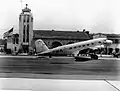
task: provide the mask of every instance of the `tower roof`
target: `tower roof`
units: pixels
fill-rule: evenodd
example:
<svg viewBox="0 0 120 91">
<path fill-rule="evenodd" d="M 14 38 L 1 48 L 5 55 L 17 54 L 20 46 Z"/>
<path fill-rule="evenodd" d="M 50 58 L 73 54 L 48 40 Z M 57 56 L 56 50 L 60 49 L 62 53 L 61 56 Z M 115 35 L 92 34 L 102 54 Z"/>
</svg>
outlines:
<svg viewBox="0 0 120 91">
<path fill-rule="evenodd" d="M 27 6 L 29 5 L 27 3 L 26 6 L 24 9 L 21 10 L 24 12 L 31 12 L 31 8 L 30 10 Z"/>
</svg>

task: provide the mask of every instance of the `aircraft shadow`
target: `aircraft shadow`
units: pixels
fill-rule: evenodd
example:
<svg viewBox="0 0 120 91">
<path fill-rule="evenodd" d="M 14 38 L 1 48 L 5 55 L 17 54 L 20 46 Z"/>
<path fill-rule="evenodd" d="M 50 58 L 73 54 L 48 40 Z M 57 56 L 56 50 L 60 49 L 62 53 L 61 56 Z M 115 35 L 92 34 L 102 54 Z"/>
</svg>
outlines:
<svg viewBox="0 0 120 91">
<path fill-rule="evenodd" d="M 89 57 L 77 57 L 79 56 L 75 57 L 75 61 L 78 62 L 83 62 L 90 61 L 92 59 Z"/>
</svg>

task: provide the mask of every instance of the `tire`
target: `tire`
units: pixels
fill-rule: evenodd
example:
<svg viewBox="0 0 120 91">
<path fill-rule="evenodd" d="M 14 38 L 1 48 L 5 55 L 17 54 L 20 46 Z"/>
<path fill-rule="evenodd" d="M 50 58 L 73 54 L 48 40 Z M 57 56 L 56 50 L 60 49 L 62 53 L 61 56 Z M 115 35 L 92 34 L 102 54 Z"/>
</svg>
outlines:
<svg viewBox="0 0 120 91">
<path fill-rule="evenodd" d="M 98 56 L 93 54 L 92 56 L 91 54 L 91 59 L 96 59 L 97 61 L 98 57 Z"/>
<path fill-rule="evenodd" d="M 52 58 L 51 54 L 50 56 L 49 54 L 49 58 Z"/>
</svg>

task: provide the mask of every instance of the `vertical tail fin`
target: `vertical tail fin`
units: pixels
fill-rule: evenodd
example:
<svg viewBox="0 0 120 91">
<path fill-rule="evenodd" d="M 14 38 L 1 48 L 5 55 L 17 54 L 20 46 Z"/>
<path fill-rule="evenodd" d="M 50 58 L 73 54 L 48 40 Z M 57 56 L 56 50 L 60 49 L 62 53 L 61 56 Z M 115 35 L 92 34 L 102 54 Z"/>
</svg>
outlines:
<svg viewBox="0 0 120 91">
<path fill-rule="evenodd" d="M 41 39 L 39 39 L 35 41 L 36 52 L 38 53 L 43 52 L 49 50 L 48 48 L 45 44 Z"/>
</svg>

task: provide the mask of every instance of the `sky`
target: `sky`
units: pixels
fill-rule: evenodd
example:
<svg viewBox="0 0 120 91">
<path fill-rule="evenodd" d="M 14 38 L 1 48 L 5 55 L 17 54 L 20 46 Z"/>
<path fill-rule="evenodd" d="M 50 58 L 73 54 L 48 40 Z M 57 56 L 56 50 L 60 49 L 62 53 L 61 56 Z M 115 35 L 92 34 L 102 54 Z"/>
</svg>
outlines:
<svg viewBox="0 0 120 91">
<path fill-rule="evenodd" d="M 0 38 L 1 38 L 4 32 L 5 32 L 14 26 L 14 31 L 15 33 L 19 31 L 19 16 L 22 11 L 21 8 L 22 10 L 25 6 L 25 4 L 28 4 L 28 8 L 30 8 L 33 15 L 34 20 L 33 29 L 43 29 L 47 30 L 47 29 L 51 30 L 53 29 L 57 31 L 58 30 L 67 30 L 74 31 L 86 29 L 87 30 L 91 32 L 89 33 L 113 33 L 120 34 L 120 0 L 22 0 L 22 2 L 21 4 L 21 0 L 0 0 Z"/>
</svg>

